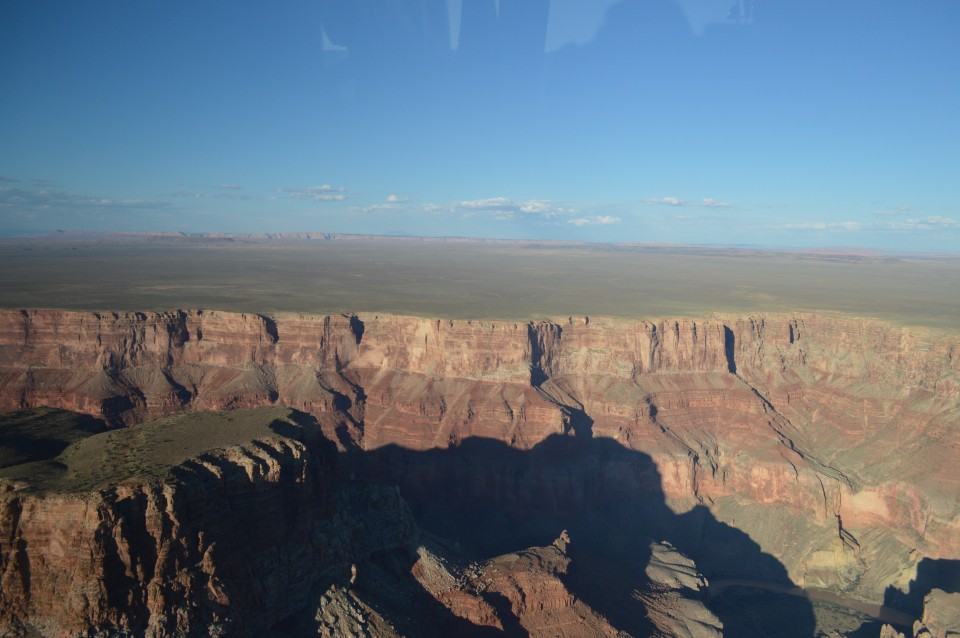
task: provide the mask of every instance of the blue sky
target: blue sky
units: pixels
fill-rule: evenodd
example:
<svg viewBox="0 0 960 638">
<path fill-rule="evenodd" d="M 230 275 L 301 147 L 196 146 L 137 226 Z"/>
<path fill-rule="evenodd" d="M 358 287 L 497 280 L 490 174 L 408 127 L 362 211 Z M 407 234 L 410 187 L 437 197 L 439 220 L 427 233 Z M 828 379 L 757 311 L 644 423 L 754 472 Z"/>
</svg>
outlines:
<svg viewBox="0 0 960 638">
<path fill-rule="evenodd" d="M 960 253 L 960 2 L 945 0 L 322 0 L 275 3 L 122 1 L 72 2 L 1 0 L 0 5 L 0 235 L 75 230 L 250 232 L 306 231 L 782 246 L 850 246 Z"/>
</svg>

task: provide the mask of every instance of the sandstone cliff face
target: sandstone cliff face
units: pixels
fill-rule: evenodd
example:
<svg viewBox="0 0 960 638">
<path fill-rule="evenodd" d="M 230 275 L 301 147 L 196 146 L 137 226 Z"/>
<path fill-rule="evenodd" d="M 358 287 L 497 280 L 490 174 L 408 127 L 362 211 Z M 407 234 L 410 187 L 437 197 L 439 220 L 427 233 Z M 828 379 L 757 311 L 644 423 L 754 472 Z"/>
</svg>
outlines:
<svg viewBox="0 0 960 638">
<path fill-rule="evenodd" d="M 255 315 L 195 311 L 189 312 L 112 314 L 28 311 L 0 313 L 0 358 L 4 363 L 1 404 L 5 409 L 42 404 L 94 414 L 114 423 L 138 423 L 188 409 L 237 409 L 275 403 L 282 389 L 289 405 L 331 410 L 334 394 L 315 373 L 304 379 L 300 365 L 313 370 L 337 370 L 339 359 L 350 359 L 358 341 L 346 317 L 299 318 L 290 322 L 281 353 L 275 324 L 272 320 Z"/>
<path fill-rule="evenodd" d="M 47 405 L 86 412 L 116 424 L 133 424 L 179 412 L 282 404 L 314 414 L 342 449 L 374 450 L 392 444 L 416 450 L 453 447 L 472 437 L 490 438 L 526 450 L 555 434 L 605 438 L 653 457 L 663 495 L 677 513 L 701 505 L 742 530 L 785 564 L 794 583 L 846 590 L 877 601 L 889 584 L 905 589 L 919 559 L 960 556 L 960 480 L 953 463 L 960 453 L 954 432 L 960 395 L 960 340 L 867 320 L 807 315 L 790 315 L 634 322 L 586 318 L 534 323 L 445 321 L 393 316 L 262 316 L 206 311 L 104 314 L 45 311 L 1 311 L 0 316 L 0 409 Z"/>
<path fill-rule="evenodd" d="M 245 618 L 235 610 L 276 609 L 280 616 L 298 601 L 285 600 L 276 586 L 297 560 L 316 551 L 310 544 L 284 547 L 285 562 L 271 565 L 278 548 L 268 541 L 276 532 L 310 539 L 309 530 L 281 524 L 292 519 L 275 506 L 281 502 L 303 509 L 317 507 L 306 485 L 297 490 L 305 464 L 299 448 L 289 447 L 291 462 L 280 464 L 267 453 L 256 458 L 235 452 L 207 461 L 207 467 L 190 469 L 189 483 L 163 486 L 127 485 L 93 494 L 39 498 L 19 495 L 6 498 L 0 506 L 0 534 L 12 539 L 13 551 L 5 557 L 1 606 L 4 624 L 27 624 L 44 635 L 74 635 L 92 628 L 116 627 L 132 634 L 159 636 L 180 635 L 207 625 L 225 630 L 249 631 L 271 618 Z M 223 493 L 227 486 L 204 490 L 202 484 L 218 473 L 233 475 L 230 498 Z M 243 511 L 241 516 L 222 517 L 223 509 Z M 281 521 L 278 529 L 266 529 L 269 520 Z M 237 551 L 251 562 L 245 567 L 238 561 Z M 245 584 L 245 568 L 257 577 Z M 304 512 L 295 510 L 291 518 L 299 521 Z M 261 473 L 260 462 L 274 465 Z"/>
<path fill-rule="evenodd" d="M 934 589 L 925 597 L 922 618 L 914 624 L 914 638 L 947 638 L 951 636 L 960 636 L 960 593 L 951 594 L 939 589 Z"/>
<path fill-rule="evenodd" d="M 222 635 L 257 635 L 315 602 L 316 588 L 340 579 L 352 560 L 386 549 L 407 546 L 413 534 L 412 522 L 396 492 L 368 488 L 356 490 L 344 501 L 345 490 L 335 476 L 335 451 L 306 426 L 290 421 L 283 410 L 265 415 L 264 423 L 280 427 L 241 443 L 206 451 L 201 447 L 159 473 L 114 478 L 109 468 L 95 467 L 81 459 L 73 466 L 69 447 L 54 463 L 67 468 L 58 475 L 58 466 L 41 472 L 37 464 L 7 468 L 0 480 L 0 634 L 36 633 L 45 636 L 109 635 L 151 636 Z M 116 433 L 140 454 L 148 447 L 130 430 Z M 84 442 L 110 443 L 120 437 L 100 435 Z M 208 423 L 191 424 L 192 428 L 233 427 Z M 107 478 L 91 484 L 90 476 Z"/>
</svg>

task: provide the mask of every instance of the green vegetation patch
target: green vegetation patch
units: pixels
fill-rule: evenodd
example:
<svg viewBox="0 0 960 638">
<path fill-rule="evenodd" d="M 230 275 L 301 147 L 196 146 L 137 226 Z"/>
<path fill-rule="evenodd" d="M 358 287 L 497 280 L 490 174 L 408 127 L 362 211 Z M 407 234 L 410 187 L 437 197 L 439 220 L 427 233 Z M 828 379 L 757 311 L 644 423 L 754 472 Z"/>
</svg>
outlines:
<svg viewBox="0 0 960 638">
<path fill-rule="evenodd" d="M 262 438 L 287 438 L 300 439 L 309 417 L 288 408 L 268 407 L 248 410 L 183 414 L 136 426 L 106 431 L 77 440 L 65 447 L 59 455 L 0 469 L 0 478 L 26 483 L 28 490 L 46 492 L 79 492 L 96 490 L 127 482 L 140 482 L 167 477 L 171 469 L 209 452 L 246 444 Z"/>
<path fill-rule="evenodd" d="M 103 422 L 88 415 L 50 408 L 39 408 L 0 414 L 0 469 L 26 463 L 52 459 L 61 453 L 71 444 L 92 435 L 105 432 L 107 428 Z"/>
</svg>

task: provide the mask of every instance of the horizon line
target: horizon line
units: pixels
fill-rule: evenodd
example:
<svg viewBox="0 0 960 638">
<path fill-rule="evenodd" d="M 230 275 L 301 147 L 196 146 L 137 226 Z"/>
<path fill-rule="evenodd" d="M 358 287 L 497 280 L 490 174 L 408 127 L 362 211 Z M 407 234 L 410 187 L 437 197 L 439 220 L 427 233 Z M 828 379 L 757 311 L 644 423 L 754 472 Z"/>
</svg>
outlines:
<svg viewBox="0 0 960 638">
<path fill-rule="evenodd" d="M 111 238 L 150 239 L 195 239 L 265 241 L 407 241 L 474 243 L 485 244 L 540 245 L 558 248 L 567 247 L 594 247 L 720 251 L 742 251 L 754 253 L 768 253 L 841 257 L 881 258 L 885 257 L 960 260 L 960 252 L 927 252 L 874 247 L 850 246 L 799 246 L 752 244 L 649 242 L 620 242 L 562 239 L 499 238 L 458 235 L 420 235 L 359 233 L 320 231 L 290 231 L 245 233 L 223 232 L 153 231 L 120 231 L 56 230 L 51 232 L 0 236 L 0 242 L 14 242 L 24 240 L 55 240 Z"/>
</svg>

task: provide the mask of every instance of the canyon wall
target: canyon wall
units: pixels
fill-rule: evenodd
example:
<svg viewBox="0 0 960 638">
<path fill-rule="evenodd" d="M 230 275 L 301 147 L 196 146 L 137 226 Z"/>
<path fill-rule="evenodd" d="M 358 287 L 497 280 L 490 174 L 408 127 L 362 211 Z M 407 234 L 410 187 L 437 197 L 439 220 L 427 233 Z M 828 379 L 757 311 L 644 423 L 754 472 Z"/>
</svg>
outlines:
<svg viewBox="0 0 960 638">
<path fill-rule="evenodd" d="M 555 435 L 607 440 L 652 458 L 656 471 L 647 477 L 677 515 L 705 507 L 719 520 L 746 532 L 763 550 L 779 558 L 796 584 L 833 589 L 878 602 L 890 586 L 906 591 L 920 560 L 960 557 L 960 444 L 955 435 L 960 399 L 960 339 L 868 320 L 799 314 L 645 321 L 581 318 L 537 322 L 453 321 L 382 315 L 336 316 L 281 315 L 270 317 L 211 311 L 88 313 L 37 311 L 0 311 L 0 410 L 46 405 L 89 413 L 115 425 L 131 425 L 182 412 L 285 405 L 314 415 L 341 450 L 370 452 L 393 445 L 408 450 L 447 449 L 479 436 L 525 451 Z M 505 482 L 498 487 L 502 500 L 521 487 Z M 708 557 L 694 557 L 702 568 L 711 569 Z"/>
<path fill-rule="evenodd" d="M 183 414 L 130 427 L 91 432 L 83 415 L 47 409 L 3 415 L 0 434 L 0 634 L 16 636 L 342 636 L 555 636 L 559 626 L 567 638 L 631 635 L 720 637 L 723 622 L 706 609 L 706 583 L 691 560 L 664 543 L 634 543 L 633 551 L 619 553 L 619 572 L 603 568 L 603 590 L 573 575 L 590 565 L 590 553 L 570 551 L 571 539 L 565 530 L 554 542 L 478 561 L 453 542 L 421 533 L 398 488 L 349 479 L 357 465 L 343 466 L 315 418 L 286 407 Z M 32 449 L 37 441 L 59 442 L 70 429 L 77 436 L 66 447 L 49 445 L 30 460 L 9 452 L 11 440 Z M 606 619 L 610 609 L 619 609 L 615 626 Z M 495 443 L 515 456 L 528 454 Z"/>
<path fill-rule="evenodd" d="M 263 416 L 261 431 L 248 440 L 210 451 L 199 445 L 194 458 L 172 463 L 159 477 L 136 475 L 144 461 L 123 459 L 123 450 L 164 455 L 165 442 L 146 444 L 142 438 L 101 434 L 76 444 L 50 464 L 40 461 L 1 470 L 0 482 L 0 632 L 62 636 L 87 635 L 91 632 L 152 636 L 257 634 L 307 604 L 314 587 L 350 558 L 339 531 L 326 524 L 333 512 L 335 449 L 288 418 L 288 411 L 276 409 Z M 87 442 L 102 445 L 116 465 L 89 458 Z M 303 568 L 307 563 L 321 567 L 315 571 Z"/>
<path fill-rule="evenodd" d="M 208 413 L 175 418 L 89 436 L 50 459 L 0 468 L 0 635 L 55 636 L 271 636 L 278 625 L 300 617 L 315 636 L 317 626 L 309 624 L 324 591 L 333 583 L 348 583 L 352 566 L 378 552 L 407 551 L 420 533 L 395 488 L 351 485 L 338 474 L 336 448 L 322 437 L 317 423 L 306 415 L 280 407 L 222 413 Z"/>
</svg>

